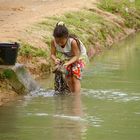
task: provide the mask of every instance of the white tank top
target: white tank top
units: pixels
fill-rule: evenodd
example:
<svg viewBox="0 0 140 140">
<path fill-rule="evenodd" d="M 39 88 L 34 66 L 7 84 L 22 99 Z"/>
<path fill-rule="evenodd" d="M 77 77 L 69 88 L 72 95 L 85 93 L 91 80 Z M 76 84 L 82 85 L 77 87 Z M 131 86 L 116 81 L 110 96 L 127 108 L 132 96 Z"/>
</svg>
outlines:
<svg viewBox="0 0 140 140">
<path fill-rule="evenodd" d="M 72 45 L 71 44 L 74 39 L 72 38 L 68 38 L 67 42 L 64 48 L 63 48 L 54 41 L 55 45 L 57 51 L 62 53 L 67 57 L 72 57 L 71 53 L 71 49 Z M 80 56 L 87 56 L 87 52 L 85 47 L 83 43 L 79 40 L 80 42 Z"/>
</svg>

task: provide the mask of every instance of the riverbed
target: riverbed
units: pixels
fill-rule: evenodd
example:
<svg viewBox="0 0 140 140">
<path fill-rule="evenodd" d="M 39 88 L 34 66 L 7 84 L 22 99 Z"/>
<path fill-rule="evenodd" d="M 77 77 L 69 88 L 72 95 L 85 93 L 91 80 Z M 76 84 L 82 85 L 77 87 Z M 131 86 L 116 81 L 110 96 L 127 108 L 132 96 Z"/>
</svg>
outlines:
<svg viewBox="0 0 140 140">
<path fill-rule="evenodd" d="M 53 75 L 50 75 L 48 79 L 42 79 L 38 81 L 44 88 L 46 88 L 47 92 L 41 91 L 38 94 L 37 92 L 30 95 L 25 96 L 24 99 L 20 99 L 14 103 L 10 103 L 0 108 L 0 140 L 63 140 L 126 140 L 140 140 L 140 134 L 139 132 L 140 128 L 140 71 L 140 43 L 139 39 L 140 37 L 140 33 L 129 37 L 124 41 L 119 42 L 110 49 L 108 49 L 95 58 L 86 69 L 83 76 L 82 85 L 82 90 L 80 96 L 53 96 Z"/>
</svg>

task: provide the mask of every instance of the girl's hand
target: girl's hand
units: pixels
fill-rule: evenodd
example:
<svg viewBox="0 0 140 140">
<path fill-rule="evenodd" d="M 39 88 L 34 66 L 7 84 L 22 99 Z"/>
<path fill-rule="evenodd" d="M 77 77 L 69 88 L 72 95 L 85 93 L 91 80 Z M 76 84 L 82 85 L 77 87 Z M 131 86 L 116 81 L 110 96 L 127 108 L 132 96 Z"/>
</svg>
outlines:
<svg viewBox="0 0 140 140">
<path fill-rule="evenodd" d="M 68 62 L 67 62 L 62 65 L 66 68 L 69 64 Z"/>
<path fill-rule="evenodd" d="M 55 59 L 55 63 L 56 65 L 60 64 L 60 59 L 58 58 Z"/>
</svg>

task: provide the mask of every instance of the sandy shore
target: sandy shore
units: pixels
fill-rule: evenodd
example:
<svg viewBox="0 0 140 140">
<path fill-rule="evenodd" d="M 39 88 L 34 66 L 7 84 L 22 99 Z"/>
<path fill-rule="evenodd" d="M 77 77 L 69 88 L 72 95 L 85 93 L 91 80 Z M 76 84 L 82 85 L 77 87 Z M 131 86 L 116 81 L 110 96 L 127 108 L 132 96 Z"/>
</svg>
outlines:
<svg viewBox="0 0 140 140">
<path fill-rule="evenodd" d="M 1 42 L 8 41 L 15 41 L 21 37 L 19 36 L 24 36 L 23 31 L 24 30 L 29 26 L 36 22 L 38 22 L 44 18 L 45 17 L 62 14 L 68 11 L 75 11 L 80 9 L 81 8 L 90 7 L 91 5 L 95 0 L 85 0 L 41 0 L 0 0 L 0 40 Z"/>
</svg>

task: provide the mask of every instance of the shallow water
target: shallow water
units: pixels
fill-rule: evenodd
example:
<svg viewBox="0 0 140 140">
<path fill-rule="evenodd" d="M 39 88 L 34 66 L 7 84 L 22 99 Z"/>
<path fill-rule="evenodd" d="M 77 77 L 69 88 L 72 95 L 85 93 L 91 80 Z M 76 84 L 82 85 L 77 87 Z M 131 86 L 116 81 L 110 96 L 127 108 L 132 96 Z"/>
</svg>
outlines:
<svg viewBox="0 0 140 140">
<path fill-rule="evenodd" d="M 0 108 L 0 140 L 63 140 L 132 140 L 140 140 L 140 71 L 140 44 L 139 37 L 140 39 L 140 34 L 132 36 L 114 46 L 114 48 L 109 50 L 98 56 L 90 64 L 84 73 L 82 84 L 81 96 L 53 96 L 53 90 L 49 90 L 53 87 L 53 78 L 50 74 L 49 80 L 43 79 L 39 81 L 42 86 L 46 88 L 47 86 L 48 91 L 41 90 L 38 92 L 34 92 L 29 95 L 24 97 L 24 99 Z"/>
</svg>

